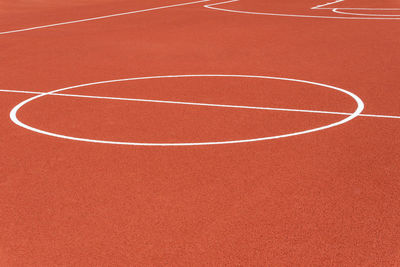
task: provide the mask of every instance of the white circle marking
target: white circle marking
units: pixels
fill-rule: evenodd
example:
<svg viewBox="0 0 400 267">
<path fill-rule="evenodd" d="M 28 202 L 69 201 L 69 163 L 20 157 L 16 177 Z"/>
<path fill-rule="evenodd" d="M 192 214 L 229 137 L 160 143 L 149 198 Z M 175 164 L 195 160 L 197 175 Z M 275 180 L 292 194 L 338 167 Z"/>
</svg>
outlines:
<svg viewBox="0 0 400 267">
<path fill-rule="evenodd" d="M 31 131 L 45 135 L 71 140 L 95 143 L 138 146 L 194 146 L 207 145 L 230 144 L 251 142 L 269 140 L 301 135 L 328 129 L 346 123 L 360 115 L 364 108 L 364 103 L 357 95 L 344 89 L 333 86 L 320 83 L 296 79 L 268 76 L 246 75 L 220 74 L 193 74 L 191 75 L 176 75 L 154 76 L 130 78 L 112 80 L 88 83 L 68 87 L 55 90 L 32 97 L 20 103 L 13 108 L 10 113 L 10 119 L 16 124 L 21 127 Z M 46 131 L 33 127 L 22 122 L 18 119 L 17 114 L 20 108 L 36 99 L 59 92 L 75 88 L 85 87 L 94 85 L 128 81 L 153 79 L 176 78 L 183 78 L 185 77 L 231 77 L 248 78 L 267 79 L 297 82 L 319 86 L 335 90 L 343 93 L 351 97 L 357 104 L 356 110 L 349 116 L 339 121 L 323 126 L 307 130 L 286 134 L 249 139 L 224 141 L 187 143 L 152 143 L 126 142 L 103 140 L 92 139 L 68 136 L 54 133 Z"/>
</svg>

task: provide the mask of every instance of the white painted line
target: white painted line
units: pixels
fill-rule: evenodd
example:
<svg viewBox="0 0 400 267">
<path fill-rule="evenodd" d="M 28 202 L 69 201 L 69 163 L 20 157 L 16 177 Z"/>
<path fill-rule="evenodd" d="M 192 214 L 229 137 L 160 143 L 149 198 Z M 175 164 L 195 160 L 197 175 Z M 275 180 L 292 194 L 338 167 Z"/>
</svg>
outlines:
<svg viewBox="0 0 400 267">
<path fill-rule="evenodd" d="M 366 16 L 375 17 L 391 17 L 393 18 L 400 17 L 400 14 L 396 15 L 378 14 L 349 12 L 345 11 L 348 10 L 357 10 L 364 11 L 362 10 L 373 11 L 400 11 L 400 8 L 364 8 L 334 7 L 327 7 L 327 6 L 336 4 L 342 2 L 346 1 L 344 0 L 336 0 L 338 1 L 331 2 L 313 7 L 310 9 L 321 10 L 331 10 L 332 12 L 344 15 Z"/>
<path fill-rule="evenodd" d="M 36 95 L 42 94 L 46 94 L 46 92 L 29 91 L 27 91 L 13 90 L 1 89 L 0 88 L 0 92 L 13 93 L 31 94 L 38 94 Z"/>
<path fill-rule="evenodd" d="M 331 10 L 333 9 L 350 10 L 384 10 L 388 11 L 395 10 L 393 11 L 400 10 L 400 8 L 370 8 L 356 7 L 350 8 L 352 7 L 326 7 L 324 6 L 333 5 L 340 2 L 344 2 L 346 0 L 339 0 L 337 1 L 336 1 L 313 7 L 311 9 Z"/>
<path fill-rule="evenodd" d="M 360 116 L 366 117 L 381 118 L 387 118 L 396 119 L 400 119 L 400 116 L 389 115 L 385 115 L 371 114 L 361 114 Z"/>
<path fill-rule="evenodd" d="M 291 14 L 277 13 L 257 12 L 243 11 L 217 7 L 217 6 L 230 3 L 239 2 L 239 0 L 232 0 L 230 1 L 226 1 L 212 4 L 204 5 L 205 8 L 226 12 L 243 14 L 252 15 L 276 16 L 285 17 L 308 18 L 315 18 L 332 19 L 355 20 L 400 20 L 400 17 L 364 17 L 358 16 L 354 17 L 350 16 L 325 16 L 313 15 Z M 326 5 L 328 4 L 323 4 Z M 323 9 L 325 8 L 320 8 Z"/>
<path fill-rule="evenodd" d="M 334 8 L 336 9 L 332 9 L 332 12 L 340 14 L 348 15 L 365 16 L 378 17 L 376 16 L 391 17 L 400 17 L 400 14 L 395 15 L 379 14 L 366 13 L 362 13 L 348 12 L 343 10 L 350 10 L 348 9 L 342 9 Z M 373 9 L 377 11 L 380 10 L 386 10 L 384 9 Z M 353 10 L 359 10 L 357 9 L 350 9 Z M 358 9 L 361 10 L 366 10 L 364 9 Z M 394 10 L 396 9 L 392 9 L 390 10 Z M 370 8 L 369 10 L 371 10 Z"/>
<path fill-rule="evenodd" d="M 41 134 L 64 139 L 95 143 L 122 145 L 139 146 L 191 146 L 210 145 L 229 144 L 253 142 L 276 139 L 295 136 L 311 133 L 324 130 L 344 124 L 350 121 L 360 115 L 364 108 L 364 103 L 358 96 L 353 93 L 343 89 L 325 84 L 302 80 L 296 79 L 277 77 L 266 76 L 246 75 L 213 74 L 212 74 L 191 74 L 187 75 L 173 75 L 159 76 L 141 77 L 103 81 L 84 84 L 58 89 L 32 97 L 20 103 L 13 108 L 10 113 L 10 119 L 19 126 L 31 131 Z M 66 90 L 94 85 L 129 81 L 154 79 L 177 78 L 187 78 L 190 77 L 220 77 L 243 78 L 268 79 L 315 85 L 340 92 L 350 97 L 356 102 L 357 106 L 356 110 L 344 119 L 327 125 L 302 131 L 279 135 L 248 139 L 237 140 L 219 141 L 196 142 L 178 143 L 154 143 L 132 142 L 90 139 L 88 138 L 75 137 L 42 130 L 26 124 L 20 121 L 17 116 L 18 110 L 25 105 L 39 98 Z M 198 105 L 202 103 L 195 103 Z"/>
<path fill-rule="evenodd" d="M 241 0 L 227 0 L 229 1 L 220 2 L 207 5 L 203 6 L 205 7 L 209 7 L 207 8 L 214 6 L 226 4 L 231 3 L 238 2 Z"/>
<path fill-rule="evenodd" d="M 326 6 L 331 5 L 342 2 L 346 1 L 344 0 L 335 0 L 337 1 L 329 2 L 324 4 L 318 5 L 314 7 L 310 8 L 313 9 L 322 9 Z M 329 7 L 328 9 L 330 9 Z"/>
<path fill-rule="evenodd" d="M 319 8 L 317 9 L 326 10 L 331 10 L 335 9 L 346 10 L 360 10 L 373 11 L 377 10 L 388 11 L 396 11 L 400 10 L 400 8 L 353 8 L 347 7 L 345 8 Z"/>
<path fill-rule="evenodd" d="M 145 99 L 129 98 L 114 97 L 102 96 L 84 95 L 56 93 L 41 92 L 33 91 L 28 91 L 10 90 L 0 89 L 0 92 L 15 93 L 30 94 L 39 95 L 56 96 L 60 96 L 78 98 L 100 99 L 111 100 L 141 102 L 159 103 L 170 104 L 190 105 L 197 106 L 220 107 L 225 108 L 248 109 L 258 110 L 281 111 L 296 112 L 311 113 L 322 114 L 343 115 L 348 116 L 352 114 L 352 113 L 315 110 L 303 109 L 281 108 L 248 106 L 238 105 L 214 104 L 207 103 L 189 102 L 162 100 Z M 400 116 L 388 115 L 366 114 L 360 114 L 360 117 L 390 118 L 395 119 L 400 119 Z"/>
<path fill-rule="evenodd" d="M 210 1 L 208 0 L 202 0 L 198 1 L 164 6 L 146 9 L 134 11 L 125 12 L 121 13 L 102 16 L 77 20 L 64 22 L 45 25 L 27 28 L 20 29 L 1 32 L 0 31 L 0 35 L 8 34 L 13 33 L 29 31 L 39 29 L 47 28 L 64 25 L 72 24 L 91 21 L 109 18 L 127 15 L 145 12 L 164 9 L 189 5 L 206 2 Z"/>
</svg>

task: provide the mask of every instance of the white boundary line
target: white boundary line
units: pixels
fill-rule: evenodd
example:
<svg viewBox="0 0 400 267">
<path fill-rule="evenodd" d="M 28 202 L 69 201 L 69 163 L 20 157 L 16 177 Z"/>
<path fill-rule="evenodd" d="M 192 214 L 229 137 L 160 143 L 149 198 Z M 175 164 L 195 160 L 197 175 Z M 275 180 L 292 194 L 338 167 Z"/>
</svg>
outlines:
<svg viewBox="0 0 400 267">
<path fill-rule="evenodd" d="M 231 3 L 238 2 L 241 0 L 229 0 L 231 1 L 226 1 L 212 4 L 204 5 L 205 8 L 226 12 L 244 14 L 253 15 L 276 16 L 286 17 L 309 18 L 314 18 L 333 19 L 356 20 L 400 20 L 400 17 L 361 17 L 359 16 L 355 17 L 345 16 L 347 17 L 341 16 L 328 16 L 310 15 L 286 14 L 276 13 L 256 12 L 244 11 L 222 8 L 217 7 L 215 6 Z"/>
<path fill-rule="evenodd" d="M 354 10 L 392 10 L 400 10 L 400 8 L 361 8 L 337 7 L 325 7 L 331 5 L 332 5 L 346 1 L 347 0 L 337 0 L 335 1 L 326 3 L 326 4 L 319 5 L 311 8 L 312 9 L 330 10 L 335 9 Z"/>
<path fill-rule="evenodd" d="M 385 17 L 400 17 L 400 14 L 396 15 L 378 14 L 367 13 L 363 13 L 347 12 L 343 10 L 400 10 L 400 9 L 352 9 L 354 8 L 350 9 L 336 8 L 331 10 L 333 11 L 332 12 L 340 14 L 349 15 L 365 16 L 378 17 L 378 16 Z"/>
<path fill-rule="evenodd" d="M 210 145 L 229 144 L 253 142 L 276 139 L 294 136 L 301 135 L 324 130 L 346 123 L 360 115 L 364 108 L 364 103 L 358 96 L 346 90 L 336 87 L 320 83 L 296 79 L 278 77 L 247 75 L 209 74 L 191 74 L 187 75 L 177 75 L 155 76 L 130 78 L 96 82 L 72 86 L 55 90 L 32 97 L 20 103 L 13 108 L 10 113 L 10 119 L 19 126 L 26 129 L 37 133 L 64 139 L 95 143 L 137 146 L 191 146 Z M 280 80 L 315 85 L 338 91 L 351 97 L 357 104 L 357 109 L 347 117 L 339 121 L 323 126 L 307 130 L 287 134 L 250 139 L 223 141 L 204 142 L 192 143 L 150 143 L 126 142 L 102 140 L 74 137 L 45 131 L 28 125 L 20 121 L 17 116 L 18 110 L 25 105 L 34 100 L 44 96 L 75 88 L 91 86 L 94 85 L 128 81 L 169 78 L 184 78 L 186 77 L 225 77 L 250 78 Z M 211 104 L 191 103 L 187 103 L 185 104 L 209 105 Z M 183 105 L 183 102 L 178 103 Z"/>
<path fill-rule="evenodd" d="M 126 12 L 114 14 L 102 16 L 90 18 L 64 22 L 45 25 L 39 26 L 20 29 L 1 32 L 0 31 L 0 35 L 9 34 L 13 33 L 29 31 L 39 29 L 48 28 L 52 27 L 65 25 L 78 23 L 109 18 L 139 13 L 157 10 L 164 9 L 189 5 L 206 2 L 210 1 L 208 0 L 202 0 L 198 1 L 164 6 L 146 9 Z"/>
<path fill-rule="evenodd" d="M 344 115 L 348 116 L 352 114 L 352 113 L 315 110 L 303 109 L 284 108 L 264 107 L 249 106 L 237 105 L 217 104 L 190 102 L 163 100 L 143 99 L 114 97 L 73 94 L 54 93 L 31 91 L 26 91 L 12 90 L 0 89 L 0 92 L 10 93 L 31 94 L 37 95 L 58 96 L 77 98 L 99 99 L 110 100 L 124 101 L 143 102 L 172 104 L 190 105 L 197 106 L 220 107 L 225 108 L 248 109 L 257 110 L 282 111 L 295 112 L 312 113 L 321 114 Z M 359 117 L 385 118 L 396 119 L 400 119 L 400 116 L 389 115 L 367 114 L 360 114 Z"/>
<path fill-rule="evenodd" d="M 347 15 L 365 16 L 376 17 L 399 17 L 400 15 L 400 14 L 396 15 L 375 14 L 348 12 L 344 11 L 347 10 L 357 10 L 378 11 L 380 10 L 385 11 L 400 11 L 400 8 L 348 8 L 336 7 L 338 8 L 332 7 L 328 7 L 326 6 L 332 5 L 346 1 L 347 0 L 336 0 L 336 1 L 316 6 L 311 8 L 311 9 L 318 10 L 330 10 L 335 13 Z"/>
<path fill-rule="evenodd" d="M 326 4 L 321 4 L 311 8 L 312 9 L 322 9 L 326 6 L 331 5 L 342 2 L 346 1 L 344 0 L 337 0 L 333 2 L 324 3 Z M 330 9 L 329 7 L 328 9 Z"/>
</svg>

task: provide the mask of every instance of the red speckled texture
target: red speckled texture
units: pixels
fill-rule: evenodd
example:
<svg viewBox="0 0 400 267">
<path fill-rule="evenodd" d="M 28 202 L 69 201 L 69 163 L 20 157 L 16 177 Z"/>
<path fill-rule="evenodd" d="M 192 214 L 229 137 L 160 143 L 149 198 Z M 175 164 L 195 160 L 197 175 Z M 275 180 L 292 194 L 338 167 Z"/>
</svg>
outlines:
<svg viewBox="0 0 400 267">
<path fill-rule="evenodd" d="M 400 266 L 400 119 L 359 117 L 343 125 L 311 134 L 260 142 L 212 146 L 184 147 L 146 147 L 97 144 L 60 139 L 32 132 L 17 126 L 9 118 L 10 109 L 32 95 L 0 92 L 0 266 L 258 266 Z M 30 31 L 0 35 L 0 89 L 46 92 L 64 87 L 92 82 L 124 78 L 174 74 L 242 74 L 287 77 L 333 85 L 355 93 L 364 101 L 366 114 L 400 115 L 399 65 L 400 55 L 400 20 L 341 20 L 245 15 L 205 9 L 208 2 Z M 152 142 L 213 141 L 260 137 L 297 131 L 321 126 L 343 119 L 342 115 L 289 112 L 244 110 L 52 96 L 46 96 L 23 107 L 18 114 L 21 120 L 35 127 L 66 135 L 107 140 Z M 64 93 L 209 103 L 353 112 L 356 106 L 349 96 L 321 87 L 280 81 L 261 81 L 243 78 L 200 78 L 133 81 L 77 88 Z M 5 31 L 181 3 L 177 0 L 130 0 L 16 1 L 0 0 L 0 31 Z M 285 1 L 240 0 L 223 6 L 230 9 L 264 12 L 276 11 L 297 14 L 338 16 L 326 10 L 311 11 L 311 7 L 324 3 L 316 0 Z M 360 1 L 345 0 L 340 6 L 361 5 Z M 363 7 L 375 7 L 379 1 L 363 1 Z M 400 7 L 399 1 L 386 2 L 384 7 Z"/>
</svg>

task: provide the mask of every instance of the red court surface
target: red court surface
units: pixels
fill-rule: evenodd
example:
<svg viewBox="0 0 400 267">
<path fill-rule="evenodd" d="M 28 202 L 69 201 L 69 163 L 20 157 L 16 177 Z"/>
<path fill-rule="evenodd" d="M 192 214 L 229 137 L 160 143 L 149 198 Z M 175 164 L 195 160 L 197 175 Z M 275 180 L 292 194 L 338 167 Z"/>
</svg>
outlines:
<svg viewBox="0 0 400 267">
<path fill-rule="evenodd" d="M 317 0 L 264 1 L 260 0 L 220 1 L 150 0 L 144 1 L 130 0 L 30 0 L 14 1 L 0 0 L 0 266 L 380 266 L 400 266 L 400 68 L 400 1 L 350 0 L 326 2 Z"/>
</svg>

